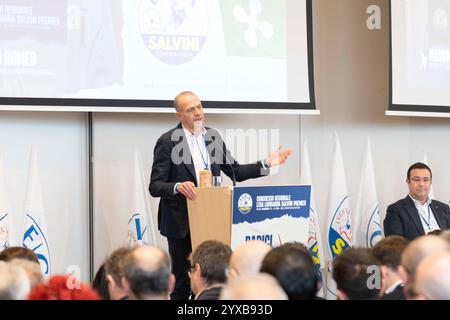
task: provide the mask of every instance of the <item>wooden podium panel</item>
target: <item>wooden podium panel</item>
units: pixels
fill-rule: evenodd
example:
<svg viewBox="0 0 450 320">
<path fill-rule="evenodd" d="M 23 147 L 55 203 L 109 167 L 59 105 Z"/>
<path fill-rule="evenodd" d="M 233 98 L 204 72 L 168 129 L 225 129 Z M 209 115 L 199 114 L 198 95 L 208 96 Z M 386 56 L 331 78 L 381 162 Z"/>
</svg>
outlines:
<svg viewBox="0 0 450 320">
<path fill-rule="evenodd" d="M 207 240 L 217 240 L 229 245 L 231 244 L 232 195 L 233 187 L 201 187 L 196 189 L 197 197 L 194 201 L 187 200 L 192 249 L 193 253 L 198 245 Z"/>
</svg>

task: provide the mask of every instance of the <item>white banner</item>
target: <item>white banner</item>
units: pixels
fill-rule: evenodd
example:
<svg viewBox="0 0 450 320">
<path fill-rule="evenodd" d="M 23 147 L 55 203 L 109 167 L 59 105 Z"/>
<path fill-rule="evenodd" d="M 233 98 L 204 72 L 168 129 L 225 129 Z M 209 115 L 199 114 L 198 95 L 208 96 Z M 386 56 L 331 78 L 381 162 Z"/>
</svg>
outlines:
<svg viewBox="0 0 450 320">
<path fill-rule="evenodd" d="M 40 179 L 37 158 L 37 153 L 34 147 L 32 147 L 30 159 L 28 182 L 25 206 L 25 219 L 23 239 L 23 246 L 34 251 L 38 258 L 41 266 L 42 273 L 47 277 L 51 275 L 51 260 L 50 249 L 48 240 L 46 223 L 44 213 L 45 213 L 42 199 Z"/>
<path fill-rule="evenodd" d="M 141 159 L 139 152 L 135 148 L 134 163 L 134 168 L 132 200 L 131 214 L 128 223 L 127 241 L 129 246 L 148 244 L 156 245 L 156 241 L 155 226 L 152 220 L 152 215 L 150 205 L 150 200 L 148 188 L 145 177 Z"/>
<path fill-rule="evenodd" d="M 3 163 L 2 151 L 0 148 L 0 252 L 4 249 L 13 245 L 12 243 L 15 238 L 13 234 L 12 218 L 10 209 L 9 200 L 6 190 L 5 173 Z"/>
<path fill-rule="evenodd" d="M 312 173 L 309 156 L 309 152 L 306 139 L 305 137 L 301 151 L 301 174 L 300 185 L 311 185 L 310 209 L 309 226 L 309 231 L 307 245 L 315 263 L 318 273 L 323 285 L 324 283 L 323 272 L 325 265 L 324 261 L 322 239 L 319 220 L 318 209 L 316 205 L 314 189 L 312 178 Z M 324 296 L 323 286 L 319 289 L 318 295 L 322 297 Z"/>
<path fill-rule="evenodd" d="M 381 224 L 380 220 L 379 207 L 376 188 L 374 170 L 371 149 L 370 141 L 368 137 L 365 151 L 362 169 L 358 198 L 355 212 L 354 213 L 354 225 L 356 226 L 354 244 L 359 247 L 372 248 L 382 237 Z"/>
<path fill-rule="evenodd" d="M 326 299 L 336 299 L 336 285 L 332 277 L 332 262 L 335 256 L 339 255 L 346 249 L 352 246 L 352 234 L 351 213 L 345 174 L 343 160 L 338 136 L 335 133 L 335 143 L 333 160 L 329 195 L 327 228 L 328 234 L 328 266 L 327 289 Z"/>
</svg>

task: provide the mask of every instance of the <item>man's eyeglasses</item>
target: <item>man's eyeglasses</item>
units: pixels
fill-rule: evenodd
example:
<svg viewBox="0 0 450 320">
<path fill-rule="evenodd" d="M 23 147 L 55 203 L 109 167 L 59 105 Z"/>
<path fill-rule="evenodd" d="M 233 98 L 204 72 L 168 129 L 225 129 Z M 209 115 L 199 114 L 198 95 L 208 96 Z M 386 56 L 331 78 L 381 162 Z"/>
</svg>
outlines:
<svg viewBox="0 0 450 320">
<path fill-rule="evenodd" d="M 425 177 L 423 178 L 415 176 L 408 179 L 415 182 L 420 182 L 422 181 L 426 183 L 431 182 L 432 179 L 429 177 Z"/>
</svg>

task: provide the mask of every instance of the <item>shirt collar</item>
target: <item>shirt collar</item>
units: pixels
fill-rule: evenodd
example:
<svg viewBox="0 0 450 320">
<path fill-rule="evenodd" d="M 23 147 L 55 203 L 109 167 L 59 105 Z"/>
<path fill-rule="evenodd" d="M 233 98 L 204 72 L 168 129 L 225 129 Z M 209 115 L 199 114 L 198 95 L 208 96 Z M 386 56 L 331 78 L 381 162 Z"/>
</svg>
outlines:
<svg viewBox="0 0 450 320">
<path fill-rule="evenodd" d="M 401 280 L 397 280 L 399 281 L 394 282 L 390 287 L 385 290 L 385 294 L 388 294 L 394 291 L 398 286 L 402 286 L 403 284 Z"/>
<path fill-rule="evenodd" d="M 195 137 L 191 132 L 182 125 L 183 130 L 185 135 L 187 138 L 191 137 L 191 138 Z M 204 126 L 202 129 L 202 133 L 200 134 L 205 135 L 207 131 Z"/>
<path fill-rule="evenodd" d="M 414 198 L 409 194 L 409 196 L 412 200 L 416 206 L 421 206 L 421 207 L 425 206 L 429 206 L 430 205 L 432 200 L 431 199 L 429 196 L 426 201 L 423 205 L 422 205 L 421 201 L 418 200 Z"/>
</svg>

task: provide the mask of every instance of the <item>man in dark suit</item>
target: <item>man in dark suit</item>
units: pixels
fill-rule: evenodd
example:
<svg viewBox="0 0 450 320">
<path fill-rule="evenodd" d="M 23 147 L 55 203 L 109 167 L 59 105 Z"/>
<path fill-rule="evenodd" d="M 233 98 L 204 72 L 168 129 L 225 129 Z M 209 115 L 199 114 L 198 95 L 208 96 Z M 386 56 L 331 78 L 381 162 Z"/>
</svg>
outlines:
<svg viewBox="0 0 450 320">
<path fill-rule="evenodd" d="M 188 275 L 189 265 L 188 257 L 192 250 L 190 237 L 186 198 L 194 201 L 196 197 L 195 187 L 199 185 L 200 172 L 206 168 L 217 171 L 222 171 L 233 180 L 240 181 L 267 175 L 271 166 L 282 164 L 293 151 L 289 149 L 283 151 L 279 148 L 262 161 L 253 164 L 239 165 L 231 156 L 217 131 L 203 126 L 204 116 L 202 105 L 199 98 L 192 92 L 186 91 L 177 95 L 174 101 L 176 115 L 180 122 L 177 127 L 163 134 L 158 140 L 155 147 L 150 185 L 149 189 L 152 197 L 161 197 L 158 212 L 158 226 L 160 233 L 168 239 L 168 247 L 172 262 L 172 270 L 176 279 L 175 288 L 171 295 L 171 299 L 188 299 L 190 295 L 190 283 Z"/>
<path fill-rule="evenodd" d="M 407 197 L 388 206 L 386 216 L 384 220 L 384 230 L 385 236 L 398 235 L 402 236 L 411 241 L 418 237 L 439 229 L 446 229 L 450 228 L 450 210 L 448 205 L 438 201 L 429 198 L 429 193 L 432 181 L 432 173 L 430 168 L 425 164 L 419 162 L 414 164 L 408 169 L 406 181 L 409 189 L 409 193 Z"/>
<path fill-rule="evenodd" d="M 390 236 L 379 241 L 372 249 L 372 253 L 380 264 L 381 278 L 381 284 L 382 284 L 380 292 L 382 300 L 405 300 L 405 296 L 403 290 L 403 283 L 401 279 L 399 268 L 401 263 L 401 257 L 403 252 L 410 242 L 410 241 L 400 236 Z"/>
</svg>

